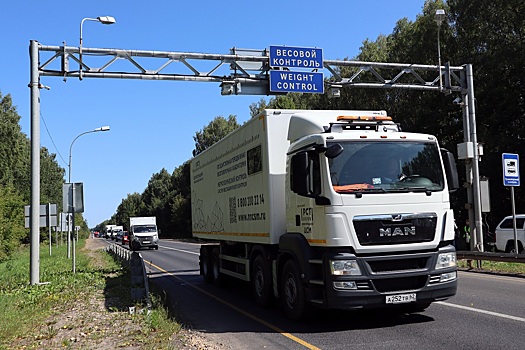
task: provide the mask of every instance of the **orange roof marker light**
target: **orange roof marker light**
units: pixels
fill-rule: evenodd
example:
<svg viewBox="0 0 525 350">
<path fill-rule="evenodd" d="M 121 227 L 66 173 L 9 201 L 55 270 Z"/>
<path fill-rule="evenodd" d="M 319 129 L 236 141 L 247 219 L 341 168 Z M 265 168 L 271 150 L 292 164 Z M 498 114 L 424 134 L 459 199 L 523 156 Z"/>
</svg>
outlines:
<svg viewBox="0 0 525 350">
<path fill-rule="evenodd" d="M 392 118 L 388 116 L 338 116 L 336 121 L 392 121 Z"/>
</svg>

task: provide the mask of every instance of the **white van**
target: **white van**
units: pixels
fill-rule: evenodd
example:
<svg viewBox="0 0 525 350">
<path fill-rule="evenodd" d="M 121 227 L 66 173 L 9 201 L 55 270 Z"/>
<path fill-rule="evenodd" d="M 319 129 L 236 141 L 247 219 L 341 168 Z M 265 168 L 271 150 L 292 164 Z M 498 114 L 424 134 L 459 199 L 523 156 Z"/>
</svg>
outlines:
<svg viewBox="0 0 525 350">
<path fill-rule="evenodd" d="M 514 227 L 513 222 L 513 216 L 507 216 L 500 222 L 495 231 L 496 235 L 496 243 L 495 243 L 497 250 L 501 251 L 505 251 L 507 253 L 515 253 Z M 516 215 L 516 227 L 518 243 L 518 250 L 520 254 L 524 253 L 525 239 L 525 232 L 524 228 L 525 222 L 525 214 Z"/>
</svg>

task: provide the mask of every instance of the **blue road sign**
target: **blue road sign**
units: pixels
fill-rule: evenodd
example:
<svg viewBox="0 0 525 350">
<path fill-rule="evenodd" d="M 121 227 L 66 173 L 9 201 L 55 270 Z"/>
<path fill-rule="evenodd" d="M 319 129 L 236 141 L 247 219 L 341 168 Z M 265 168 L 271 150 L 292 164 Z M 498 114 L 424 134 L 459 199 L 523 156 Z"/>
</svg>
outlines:
<svg viewBox="0 0 525 350">
<path fill-rule="evenodd" d="M 519 162 L 519 155 L 517 154 L 503 153 L 502 156 L 503 170 L 503 174 L 504 186 L 520 186 Z"/>
<path fill-rule="evenodd" d="M 318 48 L 290 47 L 288 46 L 270 46 L 270 67 L 289 67 L 300 68 L 323 69 L 323 56 L 322 49 Z"/>
<path fill-rule="evenodd" d="M 324 80 L 323 73 L 315 72 L 302 72 L 282 71 L 270 70 L 270 92 L 289 92 L 312 93 L 324 93 Z"/>
</svg>

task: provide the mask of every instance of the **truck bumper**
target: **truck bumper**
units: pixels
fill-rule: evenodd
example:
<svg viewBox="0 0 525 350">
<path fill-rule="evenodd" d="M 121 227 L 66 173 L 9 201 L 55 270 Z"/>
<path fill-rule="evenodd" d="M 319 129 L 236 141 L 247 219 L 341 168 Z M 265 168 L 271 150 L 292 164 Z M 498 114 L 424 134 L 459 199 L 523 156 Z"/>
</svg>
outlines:
<svg viewBox="0 0 525 350">
<path fill-rule="evenodd" d="M 130 242 L 132 251 L 133 250 L 139 250 L 143 248 L 150 248 L 158 249 L 158 240 L 154 240 L 153 238 L 149 237 L 136 237 Z"/>
<path fill-rule="evenodd" d="M 435 270 L 437 258 L 440 253 L 454 252 L 453 247 L 446 247 L 434 252 L 429 252 L 406 254 L 394 256 L 357 257 L 352 254 L 344 254 L 344 260 L 357 260 L 362 274 L 358 276 L 332 276 L 329 266 L 329 261 L 335 259 L 341 259 L 341 254 L 325 256 L 324 263 L 324 292 L 322 298 L 313 285 L 308 288 L 311 296 L 310 300 L 322 307 L 341 309 L 377 308 L 400 305 L 417 304 L 429 304 L 435 301 L 444 300 L 456 294 L 457 286 L 457 270 L 455 266 Z"/>
</svg>

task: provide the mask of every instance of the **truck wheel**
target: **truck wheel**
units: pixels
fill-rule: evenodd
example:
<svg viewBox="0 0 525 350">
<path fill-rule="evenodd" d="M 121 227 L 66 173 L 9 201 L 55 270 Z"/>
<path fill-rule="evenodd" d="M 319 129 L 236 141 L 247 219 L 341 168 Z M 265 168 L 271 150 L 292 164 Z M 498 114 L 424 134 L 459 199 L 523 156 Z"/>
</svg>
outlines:
<svg viewBox="0 0 525 350">
<path fill-rule="evenodd" d="M 282 289 L 281 294 L 283 302 L 284 311 L 288 317 L 294 320 L 299 320 L 305 317 L 308 310 L 308 306 L 305 297 L 305 292 L 300 279 L 300 272 L 296 262 L 290 259 L 285 263 L 282 274 L 281 283 L 281 287 Z"/>
<path fill-rule="evenodd" d="M 265 262 L 263 256 L 259 255 L 254 261 L 252 271 L 252 288 L 254 297 L 257 304 L 264 307 L 268 307 L 271 303 L 272 295 L 271 278 L 269 266 Z"/>
<path fill-rule="evenodd" d="M 209 283 L 212 282 L 213 278 L 211 271 L 211 257 L 210 250 L 209 248 L 205 246 L 201 246 L 200 258 L 201 268 L 202 273 L 205 281 Z"/>
<path fill-rule="evenodd" d="M 213 283 L 218 286 L 221 285 L 224 281 L 224 277 L 222 273 L 220 271 L 220 260 L 219 253 L 220 255 L 219 247 L 215 247 L 212 251 L 211 267 L 212 277 Z"/>
</svg>

